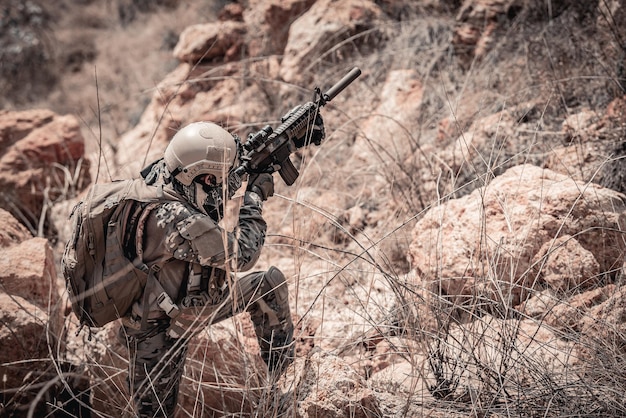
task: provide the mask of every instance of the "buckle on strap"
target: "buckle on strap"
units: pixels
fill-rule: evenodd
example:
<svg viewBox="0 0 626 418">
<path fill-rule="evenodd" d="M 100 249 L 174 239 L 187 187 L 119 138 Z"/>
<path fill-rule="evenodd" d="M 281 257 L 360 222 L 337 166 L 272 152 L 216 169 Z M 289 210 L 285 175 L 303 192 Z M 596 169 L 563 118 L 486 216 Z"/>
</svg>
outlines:
<svg viewBox="0 0 626 418">
<path fill-rule="evenodd" d="M 157 299 L 157 303 L 160 308 L 171 318 L 176 318 L 180 313 L 180 308 L 175 304 L 174 304 L 172 300 L 166 292 L 162 292 Z"/>
</svg>

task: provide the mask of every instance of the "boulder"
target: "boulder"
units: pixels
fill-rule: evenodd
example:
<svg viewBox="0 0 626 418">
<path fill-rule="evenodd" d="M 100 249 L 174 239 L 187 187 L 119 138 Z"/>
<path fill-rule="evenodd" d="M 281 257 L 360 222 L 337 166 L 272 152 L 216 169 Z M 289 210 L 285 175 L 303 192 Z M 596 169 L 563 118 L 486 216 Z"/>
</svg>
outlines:
<svg viewBox="0 0 626 418">
<path fill-rule="evenodd" d="M 368 48 L 384 37 L 381 28 L 385 20 L 384 15 L 376 3 L 369 0 L 317 0 L 312 7 L 290 25 L 287 44 L 284 49 L 280 75 L 286 82 L 293 83 L 306 84 L 310 82 L 310 74 L 316 67 L 332 57 L 350 56 L 355 52 L 353 48 Z M 352 42 L 341 42 L 350 38 Z"/>
<path fill-rule="evenodd" d="M 55 337 L 50 334 L 48 326 L 48 316 L 44 310 L 21 297 L 0 292 L 0 375 L 3 379 L 2 394 L 2 406 L 14 404 L 29 403 L 22 398 L 37 391 L 30 385 L 37 385 L 54 377 L 54 371 L 47 370 L 50 350 L 54 348 Z"/>
<path fill-rule="evenodd" d="M 288 40 L 288 36 L 290 28 L 293 22 L 314 4 L 316 0 L 274 0 L 266 1 L 254 0 L 249 2 L 249 10 L 244 14 L 245 21 L 250 29 L 248 36 L 248 45 L 250 56 L 255 57 L 265 57 L 273 55 L 282 55 Z"/>
<path fill-rule="evenodd" d="M 482 396 L 488 396 L 493 387 L 506 391 L 508 395 L 515 398 L 524 396 L 532 390 L 542 388 L 547 389 L 552 382 L 565 382 L 580 363 L 580 354 L 574 342 L 561 339 L 552 329 L 536 320 L 501 319 L 486 315 L 462 326 L 453 325 L 437 337 L 441 340 L 429 341 L 428 363 L 423 365 L 424 375 L 433 396 L 443 399 L 462 399 L 474 401 Z M 420 369 L 419 363 L 415 368 Z"/>
<path fill-rule="evenodd" d="M 32 238 L 32 234 L 28 231 L 26 227 L 22 224 L 13 216 L 5 210 L 0 208 L 0 224 L 4 225 L 0 230 L 0 248 L 9 247 L 31 238 Z"/>
<path fill-rule="evenodd" d="M 174 49 L 173 54 L 179 61 L 194 64 L 201 62 L 226 62 L 241 59 L 242 55 L 245 51 L 244 46 L 247 29 L 243 22 L 231 21 L 220 21 L 203 24 L 198 24 L 187 27 L 181 34 L 178 43 Z"/>
<path fill-rule="evenodd" d="M 600 285 L 602 276 L 599 265 L 593 253 L 587 250 L 578 242 L 576 238 L 568 235 L 563 235 L 552 241 L 546 242 L 536 255 L 535 260 L 542 279 L 548 287 L 561 293 L 570 294 L 574 291 L 579 292 Z"/>
<path fill-rule="evenodd" d="M 589 344 L 587 348 L 594 349 L 604 348 L 609 353 L 618 352 L 622 352 L 623 348 L 626 343 L 626 290 L 622 287 L 617 287 L 603 302 L 589 308 L 588 314 L 582 317 L 580 321 L 580 330 L 585 339 L 591 341 L 595 342 L 595 344 Z"/>
<path fill-rule="evenodd" d="M 519 0 L 465 0 L 457 15 L 457 22 L 452 41 L 455 51 L 463 65 L 469 66 L 474 59 L 482 59 L 490 51 L 492 46 L 499 40 L 498 31 L 504 27 L 509 27 L 505 23 L 516 16 L 522 9 L 523 3 Z"/>
<path fill-rule="evenodd" d="M 54 256 L 52 248 L 46 239 L 34 237 L 26 240 L 16 245 L 2 249 L 0 260 L 0 288 L 10 295 L 18 296 L 38 306 L 48 312 L 56 310 L 59 299 L 59 290 L 57 286 L 57 275 Z"/>
<path fill-rule="evenodd" d="M 262 85 L 255 82 L 249 83 L 241 83 L 237 76 L 239 68 L 226 65 L 216 70 L 215 78 L 205 76 L 206 67 L 182 63 L 163 80 L 137 125 L 120 137 L 118 151 L 115 156 L 116 178 L 138 177 L 140 171 L 145 165 L 161 157 L 169 141 L 180 128 L 190 123 L 200 121 L 209 121 L 219 124 L 229 131 L 243 135 L 247 134 L 248 123 L 261 123 L 258 118 L 258 109 L 266 109 L 270 107 Z M 264 79 L 267 74 L 275 69 L 277 64 L 275 60 L 269 59 L 261 64 L 252 66 L 250 70 L 251 79 Z"/>
<path fill-rule="evenodd" d="M 209 327 L 191 341 L 186 362 L 184 383 L 181 388 L 181 407 L 190 412 L 197 408 L 197 403 L 202 399 L 202 408 L 205 413 L 217 413 L 221 416 L 232 415 L 245 415 L 257 413 L 261 416 L 274 416 L 271 410 L 273 402 L 269 401 L 274 395 L 266 386 L 267 368 L 258 353 L 258 348 L 250 321 L 239 321 L 239 316 L 237 319 Z M 240 333 L 239 327 L 243 327 L 244 333 Z M 260 413 L 262 409 L 266 409 L 265 413 Z"/>
<path fill-rule="evenodd" d="M 28 110 L 24 111 L 0 111 L 0 187 L 3 191 L 0 201 L 0 206 L 10 212 L 34 233 L 41 232 L 41 221 L 46 219 L 49 206 L 57 200 L 70 196 L 85 188 L 89 183 L 88 161 L 84 159 L 84 142 L 78 121 L 74 116 L 67 115 L 63 116 L 48 110 Z"/>
<path fill-rule="evenodd" d="M 418 73 L 412 69 L 390 71 L 380 93 L 382 101 L 366 120 L 352 147 L 353 153 L 350 167 L 359 166 L 359 176 L 368 176 L 367 183 L 378 189 L 375 195 L 383 195 L 382 189 L 387 189 L 389 184 L 395 184 L 391 191 L 394 197 L 404 202 L 408 200 L 419 200 L 420 192 L 426 182 L 415 182 L 411 173 L 423 171 L 423 178 L 427 178 L 429 173 L 425 159 L 415 156 L 422 156 L 423 152 L 418 132 L 420 131 L 419 123 L 415 116 L 420 113 L 424 89 Z M 408 204 L 414 208 L 423 206 L 412 202 Z"/>
<path fill-rule="evenodd" d="M 363 123 L 362 132 L 357 138 L 354 147 L 358 151 L 357 156 L 366 161 L 378 163 L 380 171 L 385 167 L 397 168 L 392 166 L 404 160 L 419 147 L 418 140 L 413 134 L 418 130 L 416 117 L 422 105 L 423 86 L 418 73 L 411 69 L 390 71 L 380 93 L 382 100 L 371 116 Z"/>
<path fill-rule="evenodd" d="M 622 235 L 626 225 L 624 195 L 594 184 L 578 182 L 567 176 L 529 165 L 522 165 L 510 169 L 486 186 L 462 198 L 451 200 L 433 208 L 416 224 L 409 254 L 410 261 L 421 279 L 430 284 L 435 293 L 459 302 L 473 299 L 487 305 L 494 303 L 506 308 L 516 306 L 528 297 L 528 293 L 539 286 L 557 286 L 561 291 L 583 283 L 591 285 L 602 275 L 603 280 L 612 280 L 622 266 L 625 248 Z M 580 256 L 574 265 L 566 254 L 573 248 Z"/>
<path fill-rule="evenodd" d="M 266 398 L 274 395 L 265 384 L 267 369 L 258 352 L 258 347 L 251 323 L 244 315 L 233 320 L 225 321 L 207 328 L 190 341 L 185 364 L 185 371 L 180 385 L 178 414 L 193 416 L 214 416 L 252 414 Z M 97 411 L 123 417 L 133 417 L 133 408 L 129 398 L 127 386 L 128 351 L 119 338 L 119 320 L 91 332 L 82 331 L 79 338 L 73 338 L 68 344 L 68 357 L 73 363 L 81 365 L 90 378 L 93 395 L 91 406 Z M 75 332 L 77 324 L 73 316 L 68 332 Z"/>
<path fill-rule="evenodd" d="M 0 24 L 0 63 L 0 90 L 3 94 L 0 98 L 0 108 L 11 108 L 16 105 L 30 104 L 46 96 L 59 81 L 57 65 L 54 58 L 55 50 L 55 44 L 51 41 L 54 37 L 51 27 L 55 21 L 54 15 L 48 12 L 48 4 L 32 3 L 25 3 L 19 0 L 3 0 L 2 5 L 2 12 L 3 18 Z"/>
</svg>

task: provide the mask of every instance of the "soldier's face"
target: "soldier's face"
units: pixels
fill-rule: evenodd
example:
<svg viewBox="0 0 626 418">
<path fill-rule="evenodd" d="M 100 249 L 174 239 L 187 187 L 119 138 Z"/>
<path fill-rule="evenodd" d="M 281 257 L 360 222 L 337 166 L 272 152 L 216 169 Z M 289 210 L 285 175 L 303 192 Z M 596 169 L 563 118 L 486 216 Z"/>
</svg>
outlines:
<svg viewBox="0 0 626 418">
<path fill-rule="evenodd" d="M 195 181 L 200 184 L 204 187 L 215 187 L 218 185 L 217 180 L 215 175 L 211 174 L 206 174 L 198 177 Z"/>
</svg>

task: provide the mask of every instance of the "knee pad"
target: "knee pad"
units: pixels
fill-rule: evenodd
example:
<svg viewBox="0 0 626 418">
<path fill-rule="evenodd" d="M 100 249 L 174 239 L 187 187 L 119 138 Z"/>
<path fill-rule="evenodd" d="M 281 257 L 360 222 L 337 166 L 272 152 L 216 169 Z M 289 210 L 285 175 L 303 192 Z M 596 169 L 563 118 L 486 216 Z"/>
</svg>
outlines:
<svg viewBox="0 0 626 418">
<path fill-rule="evenodd" d="M 288 304 L 288 290 L 285 276 L 277 267 L 272 266 L 265 272 L 264 277 L 266 291 L 274 293 L 276 296 L 276 300 L 280 306 L 286 301 Z"/>
<path fill-rule="evenodd" d="M 256 302 L 259 310 L 265 314 L 268 327 L 266 332 L 285 334 L 283 337 L 290 340 L 293 333 L 293 324 L 290 313 L 288 285 L 284 274 L 277 268 L 272 265 L 264 274 L 263 284 L 264 296 Z"/>
<path fill-rule="evenodd" d="M 277 267 L 271 266 L 265 273 L 265 278 L 267 283 L 271 286 L 275 288 L 279 287 L 287 281 L 284 275 Z"/>
</svg>

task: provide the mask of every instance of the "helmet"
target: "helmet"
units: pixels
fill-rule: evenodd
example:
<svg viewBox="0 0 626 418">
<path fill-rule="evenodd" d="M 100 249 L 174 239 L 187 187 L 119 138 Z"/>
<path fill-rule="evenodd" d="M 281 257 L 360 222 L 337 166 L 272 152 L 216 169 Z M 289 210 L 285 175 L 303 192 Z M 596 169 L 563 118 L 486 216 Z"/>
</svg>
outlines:
<svg viewBox="0 0 626 418">
<path fill-rule="evenodd" d="M 241 185 L 241 179 L 232 168 L 238 166 L 239 139 L 214 123 L 204 122 L 195 122 L 184 127 L 176 133 L 166 148 L 163 160 L 175 190 L 182 194 L 186 200 L 199 210 L 210 216 L 217 221 L 222 217 L 224 199 L 230 199 Z"/>
<path fill-rule="evenodd" d="M 224 178 L 228 175 L 231 168 L 236 165 L 238 157 L 238 149 L 235 138 L 228 132 L 216 124 L 207 122 L 195 122 L 184 127 L 176 133 L 165 150 L 164 159 L 166 166 L 172 177 L 185 186 L 189 186 L 198 175 L 209 174 L 215 175 L 216 184 L 222 184 Z"/>
</svg>

